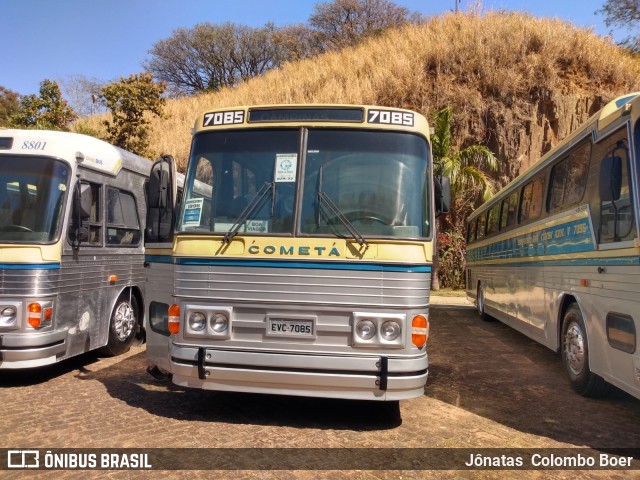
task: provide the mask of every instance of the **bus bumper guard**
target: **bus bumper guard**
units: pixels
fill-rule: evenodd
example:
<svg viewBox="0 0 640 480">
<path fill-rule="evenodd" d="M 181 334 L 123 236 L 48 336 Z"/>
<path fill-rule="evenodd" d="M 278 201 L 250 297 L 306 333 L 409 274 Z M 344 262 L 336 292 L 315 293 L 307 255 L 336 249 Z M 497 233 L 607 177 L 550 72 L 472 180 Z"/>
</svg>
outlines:
<svg viewBox="0 0 640 480">
<path fill-rule="evenodd" d="M 427 377 L 427 353 L 413 357 L 395 357 L 367 354 L 361 356 L 311 353 L 293 353 L 227 350 L 173 345 L 171 367 L 174 383 L 180 385 L 215 390 L 240 391 L 258 393 L 277 393 L 293 395 L 382 400 L 397 400 L 422 396 Z"/>
<path fill-rule="evenodd" d="M 66 331 L 54 331 L 56 332 L 36 333 L 26 334 L 22 333 L 16 334 L 0 334 L 0 369 L 32 367 L 54 363 L 57 357 L 66 352 Z"/>
</svg>

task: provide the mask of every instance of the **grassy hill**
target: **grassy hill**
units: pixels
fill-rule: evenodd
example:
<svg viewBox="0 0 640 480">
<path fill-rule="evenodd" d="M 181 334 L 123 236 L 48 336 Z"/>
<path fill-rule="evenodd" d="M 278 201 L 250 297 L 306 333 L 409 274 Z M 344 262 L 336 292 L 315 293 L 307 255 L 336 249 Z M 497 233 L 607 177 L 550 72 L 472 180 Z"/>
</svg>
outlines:
<svg viewBox="0 0 640 480">
<path fill-rule="evenodd" d="M 154 119 L 151 146 L 157 153 L 172 153 L 178 161 L 179 169 L 184 170 L 188 156 L 191 128 L 196 117 L 203 111 L 224 106 L 282 103 L 360 103 L 404 107 L 416 110 L 430 118 L 434 111 L 450 105 L 454 111 L 454 138 L 459 147 L 478 142 L 489 147 L 500 159 L 502 181 L 513 178 L 521 167 L 527 166 L 614 97 L 629 91 L 640 90 L 640 59 L 591 32 L 554 19 L 541 19 L 518 13 L 493 13 L 481 16 L 470 14 L 450 14 L 434 18 L 423 24 L 408 26 L 371 39 L 354 48 L 286 65 L 261 77 L 219 92 L 168 101 L 166 119 Z M 93 128 L 98 128 L 99 119 L 82 120 Z"/>
</svg>

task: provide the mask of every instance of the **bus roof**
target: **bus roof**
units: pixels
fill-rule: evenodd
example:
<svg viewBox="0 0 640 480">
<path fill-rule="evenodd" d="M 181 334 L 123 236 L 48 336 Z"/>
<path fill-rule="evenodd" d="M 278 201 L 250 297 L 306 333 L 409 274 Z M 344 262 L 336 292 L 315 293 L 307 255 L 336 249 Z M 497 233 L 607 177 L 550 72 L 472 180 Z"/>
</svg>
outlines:
<svg viewBox="0 0 640 480">
<path fill-rule="evenodd" d="M 71 164 L 76 164 L 115 176 L 123 168 L 135 171 L 144 174 L 148 174 L 151 164 L 149 160 L 96 138 L 78 133 L 44 130 L 12 129 L 0 129 L 0 154 L 25 155 L 44 155 L 61 159 Z"/>
<path fill-rule="evenodd" d="M 328 127 L 347 128 L 355 126 L 382 129 L 411 131 L 429 138 L 429 128 L 427 120 L 423 115 L 409 110 L 390 107 L 363 105 L 331 104 L 282 104 L 280 105 L 262 105 L 239 107 L 213 108 L 204 112 L 196 118 L 194 127 L 193 134 L 208 130 L 216 129 L 253 128 L 269 126 L 278 127 L 304 126 L 315 127 L 321 126 Z"/>
</svg>

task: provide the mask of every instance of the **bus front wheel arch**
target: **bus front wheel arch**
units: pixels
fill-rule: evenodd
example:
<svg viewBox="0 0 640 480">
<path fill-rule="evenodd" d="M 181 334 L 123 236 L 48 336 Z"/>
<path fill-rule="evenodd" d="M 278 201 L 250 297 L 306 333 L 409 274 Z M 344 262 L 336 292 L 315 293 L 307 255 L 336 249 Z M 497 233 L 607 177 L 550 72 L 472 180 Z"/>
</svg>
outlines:
<svg viewBox="0 0 640 480">
<path fill-rule="evenodd" d="M 571 303 L 565 310 L 562 321 L 561 344 L 562 361 L 566 371 L 571 387 L 578 393 L 587 397 L 601 397 L 609 391 L 610 385 L 602 378 L 591 371 L 589 364 L 589 349 L 587 332 L 582 312 L 576 303 Z"/>
</svg>

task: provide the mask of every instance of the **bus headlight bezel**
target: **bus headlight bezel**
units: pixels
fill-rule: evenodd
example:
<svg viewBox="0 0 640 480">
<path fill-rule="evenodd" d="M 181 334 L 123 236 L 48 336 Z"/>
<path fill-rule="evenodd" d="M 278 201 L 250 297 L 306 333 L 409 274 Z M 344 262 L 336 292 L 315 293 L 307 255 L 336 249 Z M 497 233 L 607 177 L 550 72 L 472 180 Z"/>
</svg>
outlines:
<svg viewBox="0 0 640 480">
<path fill-rule="evenodd" d="M 402 348 L 405 346 L 406 314 L 400 314 L 373 312 L 353 312 L 352 337 L 352 347 L 371 347 Z M 363 335 L 365 331 L 369 333 Z"/>
<path fill-rule="evenodd" d="M 218 306 L 186 305 L 186 330 L 183 335 L 186 337 L 210 338 L 218 340 L 231 338 L 230 336 L 233 314 L 233 307 Z"/>
</svg>

